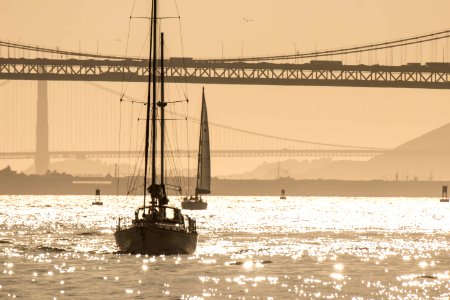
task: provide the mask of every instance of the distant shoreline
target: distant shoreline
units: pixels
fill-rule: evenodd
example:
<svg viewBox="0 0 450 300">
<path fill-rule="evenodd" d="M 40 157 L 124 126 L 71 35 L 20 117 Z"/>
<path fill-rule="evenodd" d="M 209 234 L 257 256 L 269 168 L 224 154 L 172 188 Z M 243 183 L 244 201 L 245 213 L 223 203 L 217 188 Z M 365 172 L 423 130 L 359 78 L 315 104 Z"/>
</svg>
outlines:
<svg viewBox="0 0 450 300">
<path fill-rule="evenodd" d="M 446 181 L 389 181 L 381 180 L 359 181 L 320 179 L 316 180 L 303 180 L 288 178 L 273 180 L 226 179 L 212 178 L 212 196 L 279 196 L 282 189 L 286 189 L 286 196 L 328 196 L 363 197 L 434 197 L 439 198 L 441 194 L 441 186 L 450 184 Z M 12 173 L 8 174 L 0 173 L 0 195 L 93 195 L 98 187 L 103 195 L 127 195 L 130 178 L 116 178 L 111 176 L 99 177 L 75 177 L 67 174 L 29 175 Z M 186 195 L 188 178 L 181 178 L 182 193 Z M 189 178 L 191 191 L 195 185 L 195 178 Z M 141 194 L 143 189 L 137 189 L 135 194 Z M 169 177 L 167 183 L 175 183 Z"/>
</svg>

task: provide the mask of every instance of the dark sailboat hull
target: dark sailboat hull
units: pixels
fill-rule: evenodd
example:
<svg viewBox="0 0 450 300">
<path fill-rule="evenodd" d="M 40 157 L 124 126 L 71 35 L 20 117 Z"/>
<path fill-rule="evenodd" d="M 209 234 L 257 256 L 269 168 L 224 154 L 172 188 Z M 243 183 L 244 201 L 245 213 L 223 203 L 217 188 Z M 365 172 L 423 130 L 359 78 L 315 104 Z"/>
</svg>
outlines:
<svg viewBox="0 0 450 300">
<path fill-rule="evenodd" d="M 191 254 L 196 251 L 198 233 L 189 233 L 182 231 L 176 231 L 153 227 L 141 226 L 136 226 L 129 228 L 120 230 L 115 232 L 114 236 L 117 244 L 121 252 L 136 254 L 161 255 Z"/>
<path fill-rule="evenodd" d="M 199 201 L 182 201 L 181 203 L 182 209 L 195 210 L 202 210 L 207 209 L 207 202 Z"/>
</svg>

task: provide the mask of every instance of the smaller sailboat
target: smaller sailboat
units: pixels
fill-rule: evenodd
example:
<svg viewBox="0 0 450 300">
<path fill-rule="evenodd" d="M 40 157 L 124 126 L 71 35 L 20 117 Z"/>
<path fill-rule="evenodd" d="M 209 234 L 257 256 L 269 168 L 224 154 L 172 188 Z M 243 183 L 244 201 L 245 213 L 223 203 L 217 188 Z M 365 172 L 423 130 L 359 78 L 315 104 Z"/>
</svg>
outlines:
<svg viewBox="0 0 450 300">
<path fill-rule="evenodd" d="M 92 202 L 92 205 L 103 205 L 103 203 L 100 198 L 100 189 L 96 189 L 96 193 L 94 202 Z"/>
<path fill-rule="evenodd" d="M 447 186 L 442 186 L 442 196 L 440 200 L 440 202 L 449 202 L 449 199 L 447 193 Z"/>
<path fill-rule="evenodd" d="M 281 192 L 281 193 L 280 199 L 284 199 L 282 200 L 286 199 L 285 190 L 286 189 L 282 189 Z"/>
<path fill-rule="evenodd" d="M 181 204 L 183 209 L 198 210 L 202 210 L 207 208 L 207 202 L 202 199 L 201 194 L 210 194 L 211 173 L 210 156 L 210 152 L 209 131 L 207 111 L 204 88 L 203 87 L 202 96 L 202 104 L 200 128 L 197 175 L 195 195 L 184 197 Z"/>
</svg>

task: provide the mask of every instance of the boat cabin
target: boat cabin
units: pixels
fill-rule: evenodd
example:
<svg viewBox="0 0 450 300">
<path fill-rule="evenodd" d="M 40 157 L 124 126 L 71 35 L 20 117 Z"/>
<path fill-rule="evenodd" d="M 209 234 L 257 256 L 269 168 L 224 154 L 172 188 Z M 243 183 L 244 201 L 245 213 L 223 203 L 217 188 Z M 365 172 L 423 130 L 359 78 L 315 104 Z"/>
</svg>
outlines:
<svg viewBox="0 0 450 300">
<path fill-rule="evenodd" d="M 154 226 L 167 229 L 179 231 L 180 230 L 186 230 L 186 228 L 188 232 L 196 232 L 196 224 L 195 220 L 186 215 L 183 215 L 180 209 L 175 207 L 169 206 L 163 205 L 165 206 L 150 206 L 142 207 L 138 208 L 135 212 L 135 217 L 132 223 L 139 226 Z"/>
</svg>

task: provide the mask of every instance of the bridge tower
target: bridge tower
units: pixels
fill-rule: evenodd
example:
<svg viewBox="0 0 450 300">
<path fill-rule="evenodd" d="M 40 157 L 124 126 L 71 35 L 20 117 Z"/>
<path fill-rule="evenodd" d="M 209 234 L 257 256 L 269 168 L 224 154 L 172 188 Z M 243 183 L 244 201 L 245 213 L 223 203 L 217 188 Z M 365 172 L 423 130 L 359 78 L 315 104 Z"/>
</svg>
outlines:
<svg viewBox="0 0 450 300">
<path fill-rule="evenodd" d="M 46 80 L 42 80 L 37 82 L 37 113 L 36 136 L 36 145 L 35 160 L 36 174 L 44 174 L 48 171 L 49 162 L 48 135 L 48 85 Z"/>
</svg>

